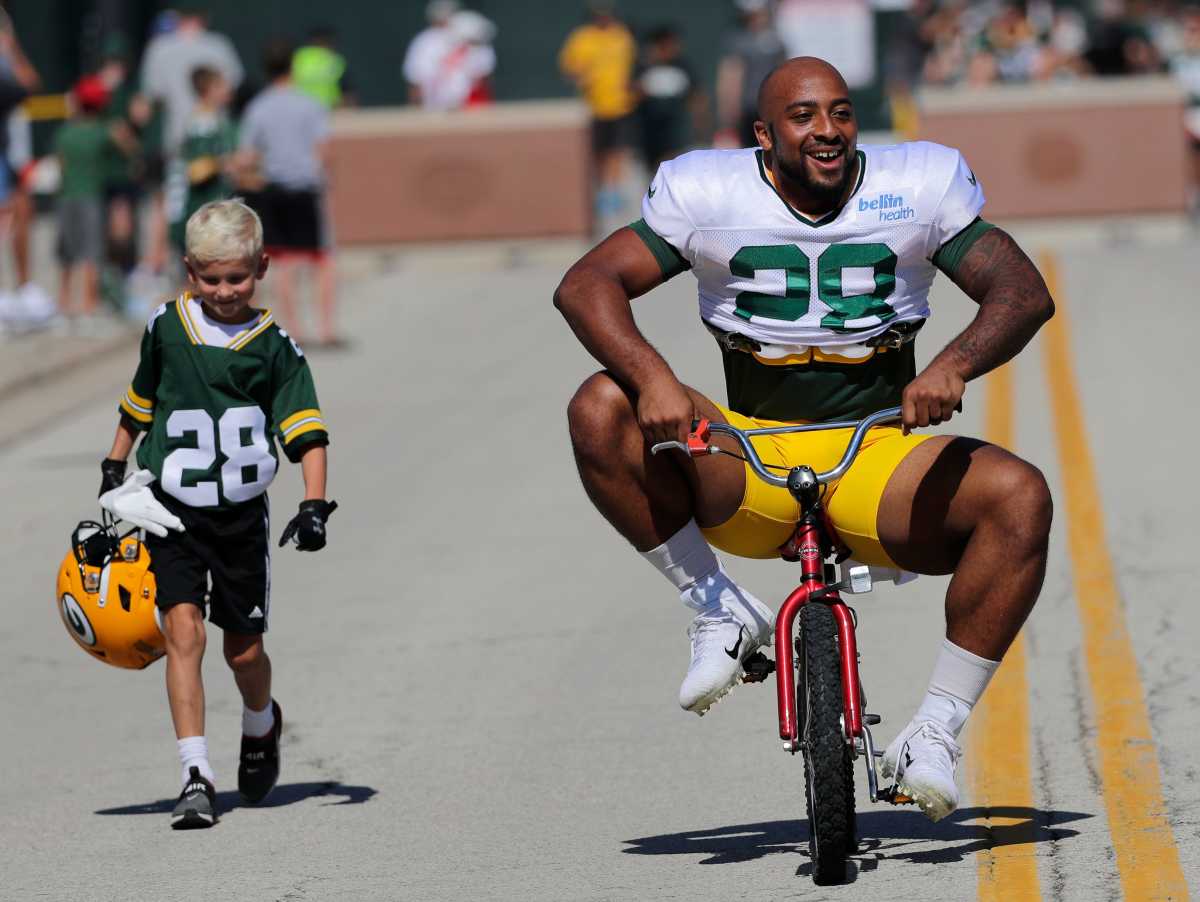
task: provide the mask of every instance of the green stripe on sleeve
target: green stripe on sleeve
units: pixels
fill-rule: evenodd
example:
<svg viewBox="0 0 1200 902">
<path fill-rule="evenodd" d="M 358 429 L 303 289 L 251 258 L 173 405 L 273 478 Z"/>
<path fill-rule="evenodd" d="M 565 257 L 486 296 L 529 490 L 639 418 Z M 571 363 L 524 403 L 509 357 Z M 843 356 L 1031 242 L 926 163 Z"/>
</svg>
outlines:
<svg viewBox="0 0 1200 902">
<path fill-rule="evenodd" d="M 933 264 L 948 276 L 952 277 L 968 251 L 980 237 L 996 226 L 978 217 L 965 228 L 939 248 L 932 258 Z"/>
<path fill-rule="evenodd" d="M 658 262 L 665 279 L 669 279 L 692 267 L 677 249 L 653 231 L 642 218 L 628 226 L 643 240 Z"/>
</svg>

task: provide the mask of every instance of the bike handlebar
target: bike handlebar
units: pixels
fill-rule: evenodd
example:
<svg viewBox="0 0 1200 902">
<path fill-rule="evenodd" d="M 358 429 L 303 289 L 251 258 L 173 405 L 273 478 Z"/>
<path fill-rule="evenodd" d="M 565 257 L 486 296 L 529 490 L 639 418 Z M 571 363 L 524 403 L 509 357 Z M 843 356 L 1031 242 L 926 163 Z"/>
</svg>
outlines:
<svg viewBox="0 0 1200 902">
<path fill-rule="evenodd" d="M 718 453 L 721 449 L 709 443 L 710 434 L 715 432 L 731 436 L 739 443 L 752 469 L 759 478 L 772 485 L 788 488 L 788 476 L 772 474 L 762 462 L 751 441 L 755 436 L 784 434 L 853 428 L 854 432 L 839 463 L 828 471 L 816 474 L 817 482 L 823 484 L 843 476 L 857 454 L 868 430 L 883 423 L 901 419 L 901 407 L 894 407 L 881 410 L 860 420 L 809 424 L 741 430 L 726 423 L 711 423 L 704 419 L 695 422 L 686 442 L 672 441 L 657 443 L 651 447 L 652 455 L 667 449 L 679 449 L 693 457 Z"/>
</svg>

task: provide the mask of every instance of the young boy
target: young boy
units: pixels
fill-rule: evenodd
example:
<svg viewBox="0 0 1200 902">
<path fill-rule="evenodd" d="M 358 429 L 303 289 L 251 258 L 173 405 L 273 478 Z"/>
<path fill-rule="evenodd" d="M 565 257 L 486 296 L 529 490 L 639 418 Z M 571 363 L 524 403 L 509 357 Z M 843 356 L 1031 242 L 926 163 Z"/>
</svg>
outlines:
<svg viewBox="0 0 1200 902">
<path fill-rule="evenodd" d="M 82 281 L 82 313 L 86 316 L 96 313 L 99 301 L 98 268 L 104 248 L 103 195 L 106 159 L 112 141 L 109 128 L 99 117 L 109 99 L 107 89 L 97 77 L 89 76 L 80 80 L 73 90 L 75 113 L 56 132 L 54 144 L 62 175 L 57 204 L 59 233 L 58 252 L 61 268 L 59 312 L 68 317 L 75 313 L 71 289 L 77 277 Z"/>
<path fill-rule="evenodd" d="M 270 602 L 269 520 L 266 490 L 277 470 L 276 434 L 290 460 L 301 464 L 306 495 L 278 544 L 294 538 L 300 550 L 318 550 L 325 545 L 325 523 L 337 504 L 325 501 L 327 434 L 306 360 L 297 344 L 274 322 L 270 312 L 249 306 L 270 262 L 262 249 L 261 222 L 240 200 L 223 200 L 204 205 L 186 223 L 184 263 L 192 290 L 160 306 L 150 317 L 133 382 L 119 404 L 121 417 L 110 454 L 102 464 L 101 506 L 120 518 L 145 528 L 166 645 L 166 692 L 176 732 L 184 785 L 170 823 L 176 829 L 209 827 L 217 820 L 213 772 L 208 759 L 201 664 L 205 648 L 206 588 L 213 623 L 224 630 L 224 653 L 244 703 L 238 789 L 249 803 L 262 801 L 278 781 L 281 710 L 271 695 L 271 664 L 263 647 Z M 125 480 L 125 462 L 139 433 L 145 433 L 137 452 L 138 470 Z"/>
<path fill-rule="evenodd" d="M 183 249 L 185 224 L 190 216 L 206 203 L 229 197 L 232 192 L 227 174 L 231 168 L 232 156 L 237 149 L 237 130 L 226 113 L 232 92 L 229 82 L 214 68 L 202 66 L 192 71 L 191 82 L 197 97 L 197 102 L 188 120 L 176 169 L 168 178 L 166 203 L 170 222 L 169 237 L 174 248 Z"/>
</svg>

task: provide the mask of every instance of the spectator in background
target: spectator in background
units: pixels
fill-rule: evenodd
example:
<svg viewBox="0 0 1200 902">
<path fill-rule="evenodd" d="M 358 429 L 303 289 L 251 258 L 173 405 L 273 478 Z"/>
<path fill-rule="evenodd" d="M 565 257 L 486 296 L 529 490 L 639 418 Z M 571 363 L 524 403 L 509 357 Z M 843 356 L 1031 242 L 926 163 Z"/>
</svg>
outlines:
<svg viewBox="0 0 1200 902">
<path fill-rule="evenodd" d="M 25 171 L 32 161 L 32 139 L 30 122 L 19 106 L 26 97 L 40 87 L 40 77 L 24 53 L 7 13 L 0 9 L 0 231 L 12 238 L 12 255 L 16 272 L 16 291 L 0 298 L 0 320 L 19 330 L 42 325 L 54 315 L 55 306 L 45 291 L 31 279 L 29 237 L 33 214 L 32 199 L 24 181 Z"/>
<path fill-rule="evenodd" d="M 292 50 L 287 44 L 275 43 L 268 47 L 264 62 L 270 85 L 248 105 L 242 123 L 237 168 L 261 183 L 261 190 L 247 195 L 247 202 L 259 215 L 263 225 L 265 250 L 273 257 L 280 320 L 299 341 L 303 331 L 295 310 L 296 272 L 299 265 L 314 264 L 319 314 L 318 339 L 321 346 L 340 345 L 335 325 L 335 275 L 328 236 L 323 227 L 322 204 L 329 124 L 327 109 L 294 87 L 291 80 Z"/>
<path fill-rule="evenodd" d="M 1023 3 L 1009 2 L 1003 4 L 998 13 L 987 23 L 979 40 L 980 47 L 973 55 L 968 72 L 968 83 L 979 85 L 996 81 L 1019 82 L 1032 80 L 1041 68 L 1042 52 L 1037 33 L 1028 17 Z"/>
<path fill-rule="evenodd" d="M 207 13 L 198 9 L 183 9 L 178 11 L 173 30 L 155 35 L 146 46 L 140 73 L 141 89 L 144 94 L 163 108 L 162 152 L 165 182 L 179 184 L 178 155 L 189 117 L 196 100 L 191 82 L 191 72 L 203 65 L 216 70 L 235 88 L 243 79 L 244 71 L 235 49 L 226 36 L 207 30 Z M 167 223 L 179 217 L 182 198 L 178 191 L 171 197 L 157 190 L 153 206 L 150 264 L 159 270 L 166 261 Z"/>
<path fill-rule="evenodd" d="M 346 59 L 336 50 L 336 32 L 331 26 L 321 26 L 311 30 L 308 42 L 297 49 L 292 61 L 292 80 L 297 89 L 312 97 L 328 109 L 333 109 L 344 104 L 353 106 L 354 100 L 346 75 L 347 69 Z"/>
<path fill-rule="evenodd" d="M 1087 61 L 1095 73 L 1100 76 L 1145 74 L 1162 70 L 1162 61 L 1148 31 L 1138 19 L 1130 15 L 1122 0 L 1098 0 L 1098 19 L 1091 35 L 1090 48 L 1086 54 Z"/>
<path fill-rule="evenodd" d="M 99 118 L 109 99 L 108 91 L 101 79 L 93 74 L 80 79 L 73 91 L 74 113 L 56 132 L 54 147 L 61 171 L 61 180 L 58 197 L 58 248 L 61 271 L 59 310 L 63 316 L 74 319 L 78 312 L 88 318 L 97 311 L 99 298 L 98 269 L 104 248 L 103 199 L 106 155 L 111 141 L 109 126 Z M 82 302 L 77 311 L 72 296 L 72 288 L 77 278 L 81 283 Z"/>
<path fill-rule="evenodd" d="M 228 174 L 233 168 L 233 156 L 238 147 L 236 129 L 228 116 L 227 110 L 232 94 L 231 85 L 217 69 L 202 66 L 192 72 L 192 84 L 198 100 L 188 121 L 180 152 L 183 199 L 180 216 L 170 223 L 170 238 L 175 252 L 181 256 L 185 253 L 184 232 L 187 219 L 204 204 L 230 197 L 232 187 Z"/>
<path fill-rule="evenodd" d="M 826 60 L 841 72 L 848 86 L 853 90 L 868 87 L 876 77 L 874 13 L 867 0 L 779 0 L 776 10 L 775 23 L 788 57 L 816 56 Z"/>
<path fill-rule="evenodd" d="M 639 97 L 638 114 L 643 161 L 654 171 L 662 162 L 678 155 L 687 148 L 695 131 L 704 131 L 707 110 L 705 94 L 698 87 L 692 69 L 684 59 L 682 38 L 677 29 L 669 25 L 657 28 L 648 35 L 642 61 L 635 75 L 635 84 Z"/>
<path fill-rule="evenodd" d="M 1200 197 L 1197 192 L 1200 185 L 1200 7 L 1191 7 L 1182 11 L 1180 19 L 1181 32 L 1178 47 L 1169 60 L 1169 70 L 1188 92 L 1190 104 L 1185 120 L 1190 140 L 1192 171 L 1192 193 L 1188 203 L 1194 214 L 1200 209 Z"/>
<path fill-rule="evenodd" d="M 623 205 L 620 188 L 625 172 L 631 138 L 631 116 L 636 104 L 636 96 L 631 83 L 636 57 L 636 45 L 628 29 L 617 17 L 614 5 L 606 0 L 593 0 L 590 5 L 590 21 L 572 31 L 560 51 L 559 64 L 563 73 L 573 81 L 589 106 L 592 116 L 592 149 L 599 185 L 596 200 L 597 213 L 601 216 L 611 216 L 619 213 Z"/>
<path fill-rule="evenodd" d="M 727 39 L 717 70 L 717 98 L 718 132 L 713 142 L 719 147 L 750 147 L 758 145 L 753 125 L 757 117 L 757 93 L 762 81 L 771 70 L 785 59 L 784 45 L 772 27 L 769 0 L 734 0 L 740 15 L 740 26 Z"/>
<path fill-rule="evenodd" d="M 137 245 L 136 212 L 141 196 L 140 183 L 145 173 L 145 162 L 142 151 L 141 133 L 152 113 L 146 100 L 138 95 L 129 76 L 128 43 L 123 34 L 113 33 L 104 42 L 101 64 L 96 74 L 110 94 L 104 117 L 112 137 L 105 160 L 105 196 L 106 258 L 121 276 L 115 280 L 102 279 L 102 288 L 111 281 L 120 282 L 137 264 Z"/>
<path fill-rule="evenodd" d="M 449 51 L 453 38 L 449 27 L 450 19 L 460 8 L 456 0 L 433 0 L 425 7 L 428 26 L 414 37 L 407 48 L 402 67 L 404 77 L 408 84 L 408 98 L 412 105 L 425 106 L 427 93 L 432 89 L 436 89 L 436 82 L 442 60 Z"/>
<path fill-rule="evenodd" d="M 417 93 L 424 109 L 445 111 L 466 109 L 490 103 L 493 98 L 490 79 L 496 65 L 496 56 L 492 45 L 497 27 L 485 16 L 470 10 L 458 10 L 450 16 L 435 49 L 432 44 L 407 71 L 419 81 Z"/>
</svg>

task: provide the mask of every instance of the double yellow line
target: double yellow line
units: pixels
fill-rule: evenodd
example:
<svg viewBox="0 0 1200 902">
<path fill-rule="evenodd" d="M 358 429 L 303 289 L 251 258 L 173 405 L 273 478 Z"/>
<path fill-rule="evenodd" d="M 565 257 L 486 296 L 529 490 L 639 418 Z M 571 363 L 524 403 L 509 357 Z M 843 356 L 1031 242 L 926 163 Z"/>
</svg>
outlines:
<svg viewBox="0 0 1200 902">
<path fill-rule="evenodd" d="M 1109 831 L 1125 900 L 1179 900 L 1189 898 L 1174 837 L 1166 815 L 1157 756 L 1133 649 L 1106 539 L 1099 491 L 1071 354 L 1068 317 L 1055 257 L 1047 253 L 1041 260 L 1043 274 L 1059 309 L 1041 337 L 1063 486 L 1059 516 L 1064 514 L 1092 697 L 1096 715 L 1098 760 Z M 1009 806 L 1033 809 L 1025 646 L 1018 636 L 979 708 L 972 726 L 971 769 L 974 800 L 988 811 L 994 842 L 978 858 L 978 898 L 985 900 L 1040 899 L 1032 821 L 1026 818 L 1010 825 L 999 815 Z M 988 377 L 987 439 L 1011 448 L 1014 440 L 1012 372 L 1008 366 Z"/>
</svg>

